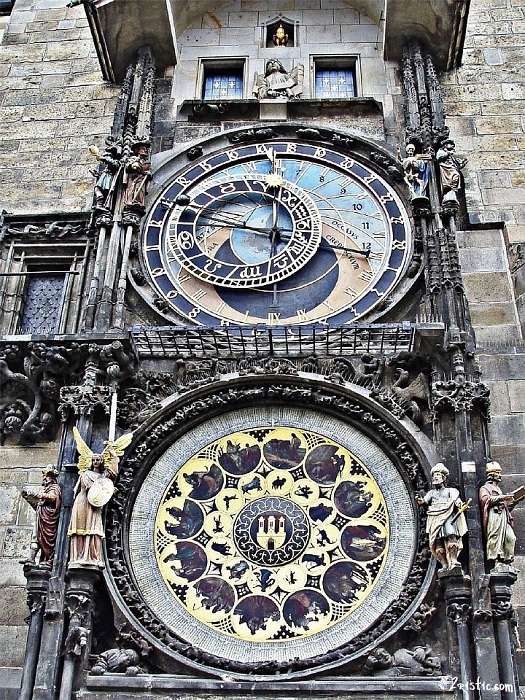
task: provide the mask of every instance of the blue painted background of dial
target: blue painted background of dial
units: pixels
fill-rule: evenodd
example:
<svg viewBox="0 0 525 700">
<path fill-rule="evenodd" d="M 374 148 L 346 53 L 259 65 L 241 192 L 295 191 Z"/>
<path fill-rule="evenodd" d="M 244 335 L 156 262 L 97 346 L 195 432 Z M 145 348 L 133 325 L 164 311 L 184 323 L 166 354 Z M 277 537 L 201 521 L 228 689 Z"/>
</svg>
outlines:
<svg viewBox="0 0 525 700">
<path fill-rule="evenodd" d="M 410 224 L 399 200 L 377 174 L 350 157 L 333 150 L 298 142 L 289 150 L 288 142 L 272 141 L 265 145 L 257 144 L 245 145 L 219 152 L 205 159 L 206 167 L 199 165 L 200 161 L 187 167 L 180 178 L 166 188 L 152 209 L 145 232 L 145 257 L 155 285 L 176 311 L 203 325 L 217 325 L 224 313 L 215 315 L 209 309 L 201 308 L 176 285 L 177 270 L 171 269 L 162 245 L 170 213 L 165 201 L 174 201 L 181 192 L 191 194 L 191 187 L 216 173 L 236 175 L 253 173 L 270 173 L 272 165 L 263 149 L 272 148 L 283 166 L 280 175 L 309 192 L 321 213 L 324 222 L 328 222 L 358 248 L 374 245 L 374 232 L 388 224 L 383 252 L 376 253 L 381 259 L 369 288 L 352 303 L 328 315 L 333 325 L 351 322 L 364 314 L 395 286 L 407 264 L 411 241 Z M 303 269 L 276 284 L 279 309 L 283 318 L 292 318 L 298 308 L 308 311 L 321 303 L 341 281 L 337 263 L 337 254 L 324 243 Z M 226 305 L 240 313 L 246 308 L 250 309 L 250 322 L 264 322 L 273 306 L 275 285 L 264 288 L 239 290 L 215 287 L 215 291 Z M 233 233 L 236 256 L 229 245 L 221 247 L 216 256 L 223 258 L 249 256 L 250 238 L 244 248 L 241 240 L 247 232 L 238 230 Z M 357 230 L 357 223 L 367 223 L 368 231 Z M 341 187 L 341 181 L 346 175 L 346 187 Z M 356 210 L 355 223 L 352 217 Z"/>
</svg>

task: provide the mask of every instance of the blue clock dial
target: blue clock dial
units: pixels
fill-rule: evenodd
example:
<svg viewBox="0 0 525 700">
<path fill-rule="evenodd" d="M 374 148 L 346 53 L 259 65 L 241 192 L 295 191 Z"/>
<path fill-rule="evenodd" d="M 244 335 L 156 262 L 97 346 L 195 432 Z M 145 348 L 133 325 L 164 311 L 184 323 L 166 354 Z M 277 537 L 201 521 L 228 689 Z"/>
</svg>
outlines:
<svg viewBox="0 0 525 700">
<path fill-rule="evenodd" d="M 153 285 L 159 295 L 166 299 L 175 313 L 205 326 L 228 322 L 239 324 L 267 323 L 274 325 L 323 322 L 351 323 L 373 310 L 398 284 L 406 270 L 413 249 L 409 219 L 395 190 L 369 166 L 332 148 L 282 139 L 264 143 L 247 144 L 213 153 L 187 166 L 163 191 L 154 204 L 145 227 L 143 252 Z"/>
</svg>

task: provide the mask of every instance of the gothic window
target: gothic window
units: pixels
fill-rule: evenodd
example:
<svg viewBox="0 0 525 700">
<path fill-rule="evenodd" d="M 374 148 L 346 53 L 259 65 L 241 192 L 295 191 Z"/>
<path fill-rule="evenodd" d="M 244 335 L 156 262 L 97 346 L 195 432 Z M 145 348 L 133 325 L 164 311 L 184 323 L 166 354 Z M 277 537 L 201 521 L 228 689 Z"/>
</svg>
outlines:
<svg viewBox="0 0 525 700">
<path fill-rule="evenodd" d="M 242 99 L 244 96 L 244 59 L 223 61 L 211 60 L 202 62 L 203 75 L 202 86 L 202 99 L 208 100 Z"/>
<path fill-rule="evenodd" d="M 36 271 L 28 271 L 22 309 L 19 333 L 24 334 L 50 334 L 60 332 L 60 323 L 63 306 L 66 277 L 66 271 L 43 273 Z"/>
<path fill-rule="evenodd" d="M 314 59 L 315 87 L 315 97 L 318 99 L 346 99 L 355 97 L 357 93 L 356 86 L 356 64 L 355 59 L 346 60 L 323 58 Z"/>
<path fill-rule="evenodd" d="M 92 244 L 84 238 L 82 224 L 75 227 L 70 224 L 61 225 L 55 221 L 41 226 L 31 223 L 26 226 L 24 222 L 6 225 L 7 234 L 0 255 L 0 334 L 46 335 L 78 332 L 87 295 L 86 289 L 88 268 L 86 264 Z M 72 231 L 77 240 L 52 240 L 49 231 L 55 235 L 65 230 Z M 44 237 L 49 239 L 41 243 Z"/>
</svg>

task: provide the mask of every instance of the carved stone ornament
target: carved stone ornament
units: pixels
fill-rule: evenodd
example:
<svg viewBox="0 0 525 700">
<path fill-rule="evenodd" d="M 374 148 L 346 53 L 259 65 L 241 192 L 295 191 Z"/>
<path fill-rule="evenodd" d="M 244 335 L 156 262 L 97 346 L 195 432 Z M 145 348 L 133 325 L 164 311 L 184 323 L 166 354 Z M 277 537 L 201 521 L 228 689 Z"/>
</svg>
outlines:
<svg viewBox="0 0 525 700">
<path fill-rule="evenodd" d="M 7 437 L 24 445 L 29 445 L 54 439 L 57 427 L 57 412 L 64 418 L 72 410 L 77 415 L 90 412 L 99 406 L 106 410 L 109 387 L 95 387 L 97 382 L 118 383 L 130 375 L 135 359 L 124 346 L 124 342 L 79 344 L 72 342 L 59 345 L 49 342 L 20 342 L 15 345 L 8 343 L 0 344 L 0 376 L 1 392 L 0 419 L 0 441 L 2 445 Z M 70 386 L 74 383 L 83 382 L 78 386 Z"/>
<path fill-rule="evenodd" d="M 162 414 L 135 445 L 130 455 L 122 464 L 116 487 L 118 491 L 107 508 L 106 535 L 108 562 L 115 588 L 114 592 L 125 604 L 127 623 L 137 638 L 141 637 L 157 649 L 156 654 L 160 654 L 160 667 L 169 672 L 180 662 L 218 674 L 227 671 L 234 674 L 248 674 L 252 677 L 262 677 L 280 671 L 301 674 L 312 673 L 322 668 L 330 668 L 368 653 L 374 645 L 385 639 L 408 620 L 414 613 L 412 609 L 428 587 L 433 571 L 424 534 L 424 518 L 419 519 L 414 515 L 413 525 L 418 543 L 410 557 L 411 565 L 400 583 L 400 592 L 372 623 L 367 622 L 355 635 L 351 634 L 344 640 L 336 642 L 332 640 L 327 648 L 319 650 L 319 645 L 314 645 L 316 650 L 286 659 L 277 657 L 273 662 L 250 661 L 249 655 L 226 658 L 224 651 L 220 654 L 212 651 L 213 646 L 201 646 L 186 639 L 188 628 L 196 625 L 177 625 L 167 621 L 164 614 L 159 614 L 155 604 L 151 605 L 144 602 L 142 583 L 137 584 L 136 573 L 132 574 L 124 552 L 138 549 L 136 542 L 132 545 L 127 541 L 130 520 L 134 522 L 132 515 L 145 498 L 150 499 L 143 490 L 149 488 L 144 480 L 156 478 L 155 465 L 167 449 L 172 445 L 170 454 L 181 460 L 187 445 L 193 445 L 193 432 L 188 432 L 189 426 L 197 426 L 200 435 L 210 434 L 210 439 L 217 439 L 217 429 L 209 422 L 224 420 L 220 417 L 235 411 L 236 420 L 243 420 L 253 412 L 258 415 L 269 406 L 290 406 L 283 411 L 300 411 L 326 417 L 317 419 L 322 422 L 330 419 L 327 414 L 354 427 L 347 430 L 365 430 L 370 439 L 388 453 L 395 462 L 400 472 L 411 486 L 411 493 L 425 486 L 425 476 L 415 452 L 404 436 L 382 418 L 372 413 L 369 408 L 346 394 L 341 393 L 335 388 L 310 384 L 295 377 L 283 375 L 277 382 L 273 376 L 262 377 L 256 381 L 252 378 L 239 378 L 234 386 L 221 382 L 214 384 L 214 393 L 208 393 L 201 387 L 173 405 L 168 415 Z M 205 534 L 209 528 L 219 528 L 218 533 L 224 524 L 220 517 L 218 523 L 211 520 L 200 535 L 197 530 L 185 534 L 185 546 L 195 549 L 194 565 L 198 570 L 186 570 L 179 545 L 169 545 L 171 549 L 163 549 L 162 560 L 166 559 L 167 563 L 162 565 L 166 571 L 167 580 L 174 576 L 170 610 L 179 609 L 179 605 L 173 608 L 173 596 L 182 596 L 181 601 L 187 600 L 186 595 L 205 596 L 197 606 L 197 601 L 182 603 L 182 608 L 188 605 L 188 611 L 199 609 L 208 610 L 202 618 L 209 627 L 211 637 L 222 634 L 215 626 L 216 616 L 229 609 L 228 586 L 225 571 L 222 595 L 215 603 L 205 601 L 215 599 L 216 586 L 223 561 L 228 562 L 229 540 L 222 541 L 219 536 Z M 238 500 L 240 493 L 246 504 L 241 516 L 249 519 L 256 516 L 261 507 L 266 508 L 263 497 L 253 500 L 262 488 L 261 479 L 271 482 L 270 489 L 281 488 L 283 479 L 288 484 L 289 475 L 287 470 L 273 472 L 271 467 L 266 470 L 274 475 L 267 479 L 257 472 L 256 476 L 246 473 L 246 477 L 227 476 L 228 482 L 223 483 L 217 467 L 217 474 L 206 480 L 199 468 L 190 472 L 184 467 L 177 478 L 180 486 L 172 486 L 174 497 L 178 488 L 193 489 L 197 505 L 202 490 L 212 488 L 211 494 L 214 499 L 223 498 L 224 522 L 231 520 L 228 508 L 235 506 L 226 505 L 226 495 L 231 503 L 234 495 Z M 266 575 L 264 567 L 259 570 L 259 564 L 249 564 L 262 579 L 256 577 L 243 583 L 247 569 L 245 564 L 239 563 L 232 576 L 240 576 L 240 585 L 246 597 L 253 586 L 262 593 L 261 605 L 268 607 L 277 606 L 274 612 L 268 610 L 268 623 L 264 625 L 253 617 L 253 613 L 238 611 L 231 619 L 235 627 L 226 632 L 226 639 L 231 636 L 231 643 L 238 646 L 246 643 L 248 648 L 254 648 L 259 637 L 269 634 L 268 625 L 272 630 L 275 623 L 279 603 L 272 603 L 275 577 L 269 568 L 270 577 Z M 282 635 L 288 627 L 288 636 L 297 637 L 305 649 L 310 648 L 309 633 L 309 613 L 304 609 L 304 616 L 293 609 L 289 606 L 283 610 Z M 314 582 L 314 571 L 310 567 L 320 566 L 322 557 L 325 566 L 329 566 L 328 561 L 322 554 L 322 547 L 330 549 L 332 531 L 328 525 L 318 535 L 321 551 L 307 550 L 298 556 L 305 558 L 306 581 Z M 297 513 L 290 511 L 290 517 L 297 522 L 297 533 L 292 536 L 298 538 L 294 545 L 301 551 L 304 546 L 301 539 L 301 505 L 291 505 L 292 501 L 276 497 L 274 505 L 279 508 L 295 508 Z M 201 575 L 199 571 L 200 551 L 209 553 L 217 574 L 207 575 L 198 586 L 189 586 L 190 590 L 186 593 L 187 584 Z M 231 463 L 232 474 L 237 473 L 235 438 L 224 454 L 233 455 L 220 457 L 219 463 Z M 310 491 L 318 488 L 314 483 L 316 478 L 324 480 L 314 471 L 312 486 L 305 478 L 304 489 L 295 498 L 299 504 L 301 497 L 311 499 Z M 246 550 L 248 561 L 258 561 L 258 556 L 267 556 L 260 539 L 258 548 L 251 545 L 250 551 Z M 284 565 L 283 574 L 279 574 L 280 568 L 275 570 L 275 575 L 284 576 L 290 566 L 291 581 L 297 575 L 303 575 L 301 567 L 292 563 Z M 252 440 L 260 439 L 264 445 L 269 440 L 267 428 L 251 428 Z M 322 468 L 333 470 L 344 452 L 339 452 Z M 177 519 L 169 526 L 169 513 L 166 537 L 175 537 Z M 131 525 L 131 537 L 141 537 L 145 527 L 137 528 Z M 333 509 L 327 503 L 318 513 L 319 517 L 326 517 Z M 323 611 L 323 594 L 310 591 Z M 176 500 L 170 507 L 174 513 L 184 506 Z M 326 476 L 326 494 L 332 488 L 330 477 Z M 159 497 L 165 489 L 157 484 L 154 489 Z M 138 501 L 128 498 L 131 493 L 139 495 Z M 240 485 L 238 495 L 233 486 L 238 480 Z M 299 596 L 296 602 L 304 607 L 305 601 Z M 164 527 L 164 516 L 159 515 L 159 523 Z M 288 615 L 295 623 L 284 623 Z M 297 437 L 292 437 L 292 449 L 302 449 L 293 446 Z M 286 520 L 289 512 L 283 510 L 282 517 Z M 344 517 L 337 532 L 344 529 Z M 167 545 L 159 540 L 158 546 L 163 548 Z M 216 492 L 212 483 L 221 485 Z M 148 513 L 157 511 L 149 505 Z M 323 447 L 332 454 L 334 448 Z M 322 635 L 331 634 L 328 630 L 323 630 Z M 244 544 L 237 544 L 243 552 Z M 171 473 L 162 468 L 162 474 Z M 248 508 L 255 508 L 254 515 Z M 199 517 L 196 511 L 191 517 Z M 231 560 L 232 567 L 237 560 Z M 160 583 L 161 589 L 167 584 Z M 281 583 L 286 589 L 286 582 Z M 267 449 L 273 449 L 272 444 Z"/>
<path fill-rule="evenodd" d="M 159 409 L 159 402 L 176 392 L 183 393 L 206 385 L 218 379 L 220 375 L 237 373 L 242 376 L 255 375 L 296 375 L 301 372 L 321 375 L 332 383 L 342 385 L 348 382 L 370 390 L 372 397 L 397 418 L 408 417 L 420 426 L 430 422 L 430 394 L 428 378 L 430 369 L 426 360 L 412 353 L 402 352 L 390 357 L 368 353 L 356 356 L 278 358 L 251 356 L 229 359 L 179 359 L 175 372 L 158 373 L 142 372 L 134 375 L 133 386 L 119 391 L 119 425 L 124 429 L 134 429 Z"/>
<path fill-rule="evenodd" d="M 471 619 L 472 615 L 472 606 L 468 603 L 451 602 L 447 605 L 446 612 L 448 618 L 452 620 L 455 624 L 466 623 Z"/>
<path fill-rule="evenodd" d="M 64 422 L 71 413 L 76 416 L 89 416 L 99 409 L 103 411 L 105 416 L 109 416 L 111 399 L 111 388 L 107 386 L 73 386 L 63 387 L 60 392 L 60 396 L 61 402 L 59 406 L 59 411 Z"/>
<path fill-rule="evenodd" d="M 489 419 L 490 401 L 490 391 L 487 385 L 481 382 L 476 381 L 440 380 L 432 384 L 432 395 L 434 414 L 436 417 L 441 411 L 450 409 L 455 412 L 479 410 L 485 418 Z"/>
<path fill-rule="evenodd" d="M 422 646 L 417 646 L 412 649 L 400 648 L 391 654 L 383 647 L 379 647 L 372 652 L 366 660 L 364 670 L 375 677 L 425 676 L 441 675 L 441 658 L 430 647 Z"/>
</svg>

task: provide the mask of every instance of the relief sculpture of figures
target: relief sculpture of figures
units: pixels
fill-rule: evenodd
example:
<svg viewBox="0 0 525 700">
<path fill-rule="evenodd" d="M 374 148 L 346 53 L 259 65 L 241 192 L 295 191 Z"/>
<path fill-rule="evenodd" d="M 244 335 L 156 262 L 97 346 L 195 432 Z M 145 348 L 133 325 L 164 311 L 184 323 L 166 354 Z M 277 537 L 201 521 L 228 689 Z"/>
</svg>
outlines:
<svg viewBox="0 0 525 700">
<path fill-rule="evenodd" d="M 432 489 L 426 493 L 424 497 L 417 497 L 418 504 L 428 506 L 426 531 L 429 536 L 429 544 L 431 553 L 442 566 L 442 570 L 449 571 L 462 566 L 457 558 L 463 547 L 462 536 L 466 534 L 467 527 L 464 510 L 468 507 L 468 503 L 462 503 L 458 489 L 445 486 L 450 472 L 442 463 L 438 463 L 431 469 Z"/>
<path fill-rule="evenodd" d="M 499 485 L 502 475 L 501 466 L 496 462 L 489 462 L 486 466 L 486 483 L 479 489 L 479 499 L 482 515 L 483 526 L 486 543 L 486 554 L 488 560 L 494 562 L 496 569 L 504 565 L 508 565 L 513 561 L 516 539 L 511 511 L 517 503 L 525 498 L 525 486 L 509 494 L 504 494 Z"/>
<path fill-rule="evenodd" d="M 35 537 L 31 544 L 29 557 L 21 563 L 36 564 L 36 554 L 40 552 L 39 566 L 51 567 L 54 554 L 62 496 L 60 487 L 57 482 L 58 472 L 53 465 L 49 465 L 42 470 L 43 477 L 42 490 L 37 494 L 31 494 L 23 489 L 22 496 L 36 512 L 35 527 Z"/>
<path fill-rule="evenodd" d="M 261 100 L 264 99 L 295 99 L 303 92 L 304 66 L 299 65 L 288 72 L 278 59 L 270 59 L 266 62 L 265 73 L 263 74 L 255 73 L 253 93 Z"/>
<path fill-rule="evenodd" d="M 429 176 L 429 163 L 431 159 L 431 155 L 427 154 L 416 154 L 416 146 L 412 143 L 406 144 L 406 157 L 400 160 L 403 168 L 405 181 L 408 185 L 412 201 L 427 197 L 426 192 Z"/>
<path fill-rule="evenodd" d="M 69 567 L 104 567 L 102 545 L 105 538 L 102 513 L 104 505 L 110 500 L 115 490 L 114 483 L 118 473 L 119 458 L 127 445 L 131 442 L 131 434 L 123 435 L 115 441 L 109 441 L 101 454 L 94 454 L 84 441 L 75 427 L 73 432 L 79 455 L 78 467 L 79 477 L 74 490 L 74 500 L 68 532 L 70 539 L 70 558 Z"/>
<path fill-rule="evenodd" d="M 439 164 L 441 183 L 441 187 L 443 196 L 442 203 L 445 204 L 449 203 L 458 204 L 457 193 L 462 187 L 463 181 L 461 170 L 465 167 L 467 160 L 458 158 L 455 153 L 455 142 L 450 139 L 446 139 L 440 146 L 436 154 L 436 159 Z"/>
</svg>

